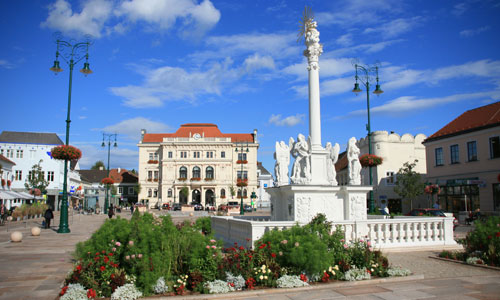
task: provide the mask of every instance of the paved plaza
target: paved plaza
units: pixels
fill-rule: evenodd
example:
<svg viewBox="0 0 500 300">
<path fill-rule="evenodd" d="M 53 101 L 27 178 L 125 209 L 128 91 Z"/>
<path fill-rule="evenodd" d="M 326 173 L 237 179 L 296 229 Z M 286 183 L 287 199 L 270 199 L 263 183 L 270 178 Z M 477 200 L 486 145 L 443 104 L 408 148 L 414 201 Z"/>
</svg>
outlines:
<svg viewBox="0 0 500 300">
<path fill-rule="evenodd" d="M 493 270 L 432 259 L 428 257 L 436 254 L 438 250 L 415 251 L 394 251 L 386 253 L 391 263 L 410 269 L 416 275 L 406 278 L 392 278 L 353 283 L 339 282 L 328 284 L 318 284 L 310 287 L 295 289 L 266 289 L 233 293 L 224 295 L 200 295 L 169 297 L 151 297 L 151 299 L 242 299 L 251 300 L 340 299 L 500 299 L 500 271 Z M 30 230 L 32 226 L 41 226 L 41 219 L 28 220 L 27 223 L 16 222 L 0 227 L 0 299 L 55 299 L 60 290 L 61 284 L 72 265 L 71 254 L 77 242 L 85 240 L 103 223 L 107 216 L 103 215 L 69 215 L 70 234 L 57 234 L 58 214 L 53 229 L 43 229 L 39 237 L 31 236 Z M 24 240 L 20 243 L 10 243 L 10 233 L 15 230 L 22 231 Z M 463 236 L 468 228 L 459 227 L 456 234 Z M 130 218 L 130 212 L 121 212 L 120 216 Z M 173 220 L 181 221 L 186 217 L 177 217 Z"/>
</svg>

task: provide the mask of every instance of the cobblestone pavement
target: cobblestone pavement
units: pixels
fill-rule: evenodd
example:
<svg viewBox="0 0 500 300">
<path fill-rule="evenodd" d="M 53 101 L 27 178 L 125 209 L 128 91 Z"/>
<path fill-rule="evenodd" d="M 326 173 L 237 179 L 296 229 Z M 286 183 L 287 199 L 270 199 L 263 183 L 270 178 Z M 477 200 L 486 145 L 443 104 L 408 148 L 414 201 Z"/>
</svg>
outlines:
<svg viewBox="0 0 500 300">
<path fill-rule="evenodd" d="M 350 283 L 346 282 L 338 282 L 330 284 L 320 284 L 310 287 L 295 289 L 266 289 L 233 293 L 224 295 L 200 295 L 169 297 L 151 297 L 152 300 L 199 299 L 289 300 L 304 299 L 318 300 L 325 299 L 398 299 L 500 299 L 500 271 L 486 269 L 437 260 L 428 257 L 437 254 L 437 250 L 387 252 L 391 264 L 409 268 L 415 275 L 408 277 Z M 28 220 L 27 222 L 14 222 L 9 225 L 0 226 L 0 299 L 33 299 L 52 300 L 56 298 L 63 280 L 72 265 L 71 254 L 77 242 L 86 240 L 107 219 L 106 215 L 70 215 L 69 224 L 72 233 L 64 234 L 55 233 L 59 221 L 57 213 L 52 229 L 43 230 L 39 237 L 31 236 L 30 230 L 32 226 L 41 226 L 41 219 Z M 10 243 L 10 233 L 15 230 L 21 231 L 24 237 L 22 243 Z M 175 222 L 181 222 L 186 219 L 195 220 L 188 215 L 180 215 L 173 218 Z M 457 235 L 464 235 L 470 228 L 457 229 Z M 118 215 L 130 219 L 130 213 L 125 211 Z"/>
</svg>

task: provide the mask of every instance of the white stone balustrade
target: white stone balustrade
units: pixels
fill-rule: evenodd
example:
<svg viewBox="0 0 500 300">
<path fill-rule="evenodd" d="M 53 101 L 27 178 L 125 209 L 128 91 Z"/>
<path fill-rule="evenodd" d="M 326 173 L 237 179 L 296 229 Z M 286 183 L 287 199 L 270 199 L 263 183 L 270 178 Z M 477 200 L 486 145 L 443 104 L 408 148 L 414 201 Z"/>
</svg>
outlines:
<svg viewBox="0 0 500 300">
<path fill-rule="evenodd" d="M 407 218 L 385 219 L 376 219 L 353 221 L 343 221 L 333 222 L 334 227 L 340 227 L 344 232 L 346 242 L 351 243 L 359 239 L 369 240 L 375 249 L 412 247 L 425 246 L 441 246 L 456 245 L 453 235 L 453 217 L 444 218 L 440 217 L 405 217 Z M 249 248 L 268 231 L 276 229 L 279 230 L 290 228 L 296 224 L 296 222 L 290 221 L 269 221 L 268 217 L 212 217 L 212 228 L 215 233 L 215 237 L 224 241 L 226 247 L 233 246 L 235 242 L 240 246 L 244 246 Z"/>
</svg>

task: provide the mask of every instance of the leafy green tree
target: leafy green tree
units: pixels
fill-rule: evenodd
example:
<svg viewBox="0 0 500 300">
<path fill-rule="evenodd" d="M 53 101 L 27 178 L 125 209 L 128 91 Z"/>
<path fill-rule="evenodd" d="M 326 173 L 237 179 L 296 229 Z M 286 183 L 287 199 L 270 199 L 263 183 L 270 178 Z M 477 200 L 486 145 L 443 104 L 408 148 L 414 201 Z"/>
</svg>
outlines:
<svg viewBox="0 0 500 300">
<path fill-rule="evenodd" d="M 106 168 L 104 162 L 99 160 L 99 161 L 96 162 L 91 168 L 91 170 L 100 170 L 102 166 L 102 170 L 106 170 Z"/>
<path fill-rule="evenodd" d="M 139 195 L 140 192 L 142 188 L 143 187 L 139 184 L 141 183 L 137 183 L 134 187 L 134 190 L 137 195 Z"/>
<path fill-rule="evenodd" d="M 182 196 L 187 198 L 189 193 L 189 190 L 187 186 L 184 186 L 180 191 L 180 193 Z"/>
<path fill-rule="evenodd" d="M 41 194 L 45 194 L 46 193 L 46 189 L 49 185 L 50 183 L 45 179 L 44 172 L 41 166 L 42 161 L 44 160 L 40 160 L 37 164 L 33 165 L 29 175 L 25 183 L 25 187 L 28 191 L 32 190 L 33 192 L 34 197 L 35 195 L 35 189 L 39 190 Z"/>
<path fill-rule="evenodd" d="M 236 193 L 235 189 L 232 185 L 230 188 L 230 193 L 233 199 L 234 199 L 234 197 Z"/>
<path fill-rule="evenodd" d="M 397 176 L 397 180 L 396 185 L 394 188 L 395 193 L 396 193 L 404 199 L 410 202 L 410 209 L 413 209 L 412 203 L 419 195 L 423 194 L 424 190 L 425 184 L 422 180 L 421 175 L 414 170 L 418 161 L 417 159 L 412 163 L 408 162 L 404 163 L 403 167 L 398 170 Z"/>
</svg>

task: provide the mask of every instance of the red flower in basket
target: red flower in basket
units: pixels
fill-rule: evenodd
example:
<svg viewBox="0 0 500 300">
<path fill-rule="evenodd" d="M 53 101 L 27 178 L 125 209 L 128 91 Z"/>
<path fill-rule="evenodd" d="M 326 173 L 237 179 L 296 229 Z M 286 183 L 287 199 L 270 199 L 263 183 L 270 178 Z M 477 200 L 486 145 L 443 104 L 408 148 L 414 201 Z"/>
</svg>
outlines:
<svg viewBox="0 0 500 300">
<path fill-rule="evenodd" d="M 2 179 L 1 182 L 2 186 L 5 186 L 6 182 L 5 179 Z"/>
<path fill-rule="evenodd" d="M 10 188 L 11 184 L 11 180 L 7 180 L 7 184 Z"/>
<path fill-rule="evenodd" d="M 31 195 L 40 196 L 41 194 L 41 193 L 40 189 L 36 188 L 34 189 L 30 189 L 29 192 Z"/>
<path fill-rule="evenodd" d="M 77 148 L 73 146 L 69 145 L 61 145 L 55 147 L 51 149 L 51 154 L 52 158 L 59 160 L 78 160 L 80 159 L 82 155 L 81 151 Z"/>
<path fill-rule="evenodd" d="M 382 158 L 373 154 L 364 154 L 359 157 L 360 164 L 364 167 L 376 166 L 382 164 L 383 160 Z"/>
<path fill-rule="evenodd" d="M 113 179 L 112 179 L 108 177 L 104 178 L 103 178 L 101 182 L 102 184 L 109 185 L 114 184 L 114 183 Z"/>
<path fill-rule="evenodd" d="M 439 185 L 435 184 L 432 184 L 425 186 L 424 192 L 427 194 L 432 195 L 441 193 L 440 192 L 440 190 Z"/>
</svg>

